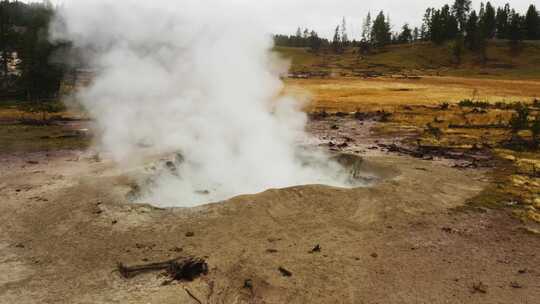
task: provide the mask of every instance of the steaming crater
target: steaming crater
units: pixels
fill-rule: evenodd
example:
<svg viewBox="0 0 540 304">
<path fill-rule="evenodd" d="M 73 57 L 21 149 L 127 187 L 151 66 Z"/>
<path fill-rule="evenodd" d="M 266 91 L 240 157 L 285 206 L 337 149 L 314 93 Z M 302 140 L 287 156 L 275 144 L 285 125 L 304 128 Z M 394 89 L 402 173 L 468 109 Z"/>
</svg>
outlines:
<svg viewBox="0 0 540 304">
<path fill-rule="evenodd" d="M 383 180 L 393 177 L 396 173 L 389 169 L 373 165 L 358 155 L 340 153 L 328 156 L 326 163 L 308 153 L 298 155 L 303 167 L 322 172 L 334 172 L 328 176 L 318 177 L 279 187 L 261 187 L 250 193 L 241 192 L 235 193 L 223 189 L 220 184 L 191 183 L 189 173 L 189 161 L 180 153 L 176 153 L 168 157 L 165 157 L 151 163 L 135 174 L 136 184 L 128 194 L 128 200 L 137 203 L 147 203 L 159 207 L 192 207 L 225 200 L 240 195 L 257 193 L 273 188 L 282 188 L 292 186 L 298 186 L 314 184 L 320 184 L 344 188 L 368 187 L 374 185 Z"/>
<path fill-rule="evenodd" d="M 182 152 L 145 168 L 138 179 L 139 190 L 131 194 L 138 201 L 152 202 L 161 206 L 190 206 L 226 199 L 240 194 L 257 193 L 268 189 L 310 184 L 322 184 L 339 187 L 353 187 L 367 185 L 373 177 L 360 175 L 356 160 L 349 163 L 342 158 L 329 156 L 322 152 L 299 148 L 297 143 L 306 137 L 307 115 L 301 111 L 303 105 L 293 97 L 284 94 L 284 85 L 280 76 L 288 73 L 287 64 L 274 53 L 272 37 L 259 22 L 258 11 L 246 10 L 242 2 L 214 0 L 205 1 L 191 0 L 187 1 L 161 0 L 146 1 L 72 0 L 61 7 L 51 28 L 54 39 L 71 42 L 76 49 L 85 50 L 81 55 L 86 65 L 99 71 L 91 83 L 78 94 L 77 98 L 94 118 L 100 134 L 96 140 L 99 151 L 109 154 L 123 169 L 132 170 L 146 148 L 156 156 L 178 150 Z M 139 20 L 153 20 L 143 24 Z"/>
</svg>

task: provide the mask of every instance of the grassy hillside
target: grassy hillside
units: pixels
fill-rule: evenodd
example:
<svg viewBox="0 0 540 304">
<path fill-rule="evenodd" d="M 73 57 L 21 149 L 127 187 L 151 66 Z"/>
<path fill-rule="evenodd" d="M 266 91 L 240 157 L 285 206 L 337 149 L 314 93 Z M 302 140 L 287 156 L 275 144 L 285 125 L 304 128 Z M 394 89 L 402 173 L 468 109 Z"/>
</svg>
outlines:
<svg viewBox="0 0 540 304">
<path fill-rule="evenodd" d="M 519 52 L 511 51 L 506 41 L 490 41 L 487 51 L 488 62 L 482 63 L 478 55 L 469 51 L 465 52 L 461 64 L 455 64 L 448 45 L 434 45 L 430 43 L 419 43 L 404 45 L 391 45 L 367 55 L 359 55 L 355 49 L 348 49 L 345 54 L 339 55 L 325 53 L 315 54 L 303 48 L 276 47 L 276 51 L 286 58 L 290 59 L 292 63 L 291 72 L 296 73 L 327 73 L 340 76 L 361 76 L 379 74 L 437 75 L 515 79 L 540 79 L 540 42 L 525 42 L 523 46 Z"/>
</svg>

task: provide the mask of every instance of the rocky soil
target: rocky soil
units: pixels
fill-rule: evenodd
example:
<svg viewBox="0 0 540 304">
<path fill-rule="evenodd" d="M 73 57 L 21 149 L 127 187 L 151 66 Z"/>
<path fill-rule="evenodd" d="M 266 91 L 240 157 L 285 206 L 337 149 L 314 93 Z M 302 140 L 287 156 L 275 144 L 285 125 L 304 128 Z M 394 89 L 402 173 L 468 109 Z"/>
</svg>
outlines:
<svg viewBox="0 0 540 304">
<path fill-rule="evenodd" d="M 129 203 L 128 195 L 134 185 L 129 172 L 121 170 L 105 158 L 99 159 L 89 152 L 78 150 L 59 150 L 29 153 L 3 153 L 0 157 L 0 303 L 491 303 L 536 303 L 540 295 L 540 241 L 537 223 L 519 220 L 508 208 L 487 208 L 473 204 L 475 199 L 493 183 L 492 168 L 454 166 L 459 160 L 436 156 L 429 158 L 395 153 L 384 147 L 396 140 L 380 138 L 369 131 L 375 122 L 333 116 L 311 122 L 309 128 L 314 137 L 313 143 L 335 150 L 361 155 L 369 167 L 392 173 L 371 187 L 342 189 L 320 186 L 302 186 L 273 190 L 189 209 L 160 209 L 147 205 Z M 118 261 L 130 265 L 163 261 L 180 256 L 193 256 L 205 259 L 208 265 L 208 273 L 191 281 L 171 281 L 163 271 L 145 273 L 129 279 L 123 278 L 117 270 Z"/>
</svg>

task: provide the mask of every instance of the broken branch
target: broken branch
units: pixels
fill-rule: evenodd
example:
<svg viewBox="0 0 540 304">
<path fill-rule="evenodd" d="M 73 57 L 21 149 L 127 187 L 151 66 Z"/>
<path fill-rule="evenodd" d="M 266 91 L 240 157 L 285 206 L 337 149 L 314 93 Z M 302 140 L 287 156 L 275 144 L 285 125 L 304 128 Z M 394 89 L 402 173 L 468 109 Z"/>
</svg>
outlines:
<svg viewBox="0 0 540 304">
<path fill-rule="evenodd" d="M 198 258 L 188 257 L 190 258 L 184 258 L 180 257 L 175 259 L 162 262 L 139 265 L 131 266 L 127 266 L 122 263 L 118 263 L 118 272 L 125 278 L 131 278 L 137 275 L 148 272 L 164 270 L 175 280 L 186 280 L 191 281 L 198 277 L 198 276 L 207 274 L 208 270 L 208 266 L 205 260 Z"/>
</svg>

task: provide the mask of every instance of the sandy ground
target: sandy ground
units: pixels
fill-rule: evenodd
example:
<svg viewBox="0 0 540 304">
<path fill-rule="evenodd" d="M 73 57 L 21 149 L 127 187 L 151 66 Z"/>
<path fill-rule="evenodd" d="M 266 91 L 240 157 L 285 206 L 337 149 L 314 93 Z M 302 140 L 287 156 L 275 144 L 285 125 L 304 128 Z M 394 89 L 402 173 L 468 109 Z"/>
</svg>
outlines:
<svg viewBox="0 0 540 304">
<path fill-rule="evenodd" d="M 0 158 L 0 303 L 199 303 L 323 303 L 537 303 L 540 296 L 540 239 L 506 210 L 463 208 L 466 202 L 482 191 L 490 181 L 490 172 L 485 170 L 459 170 L 442 161 L 428 161 L 375 152 L 361 152 L 369 166 L 389 172 L 381 182 L 369 188 L 340 189 L 323 186 L 302 186 L 243 196 L 226 201 L 191 209 L 161 209 L 129 203 L 126 196 L 130 188 L 130 173 L 121 171 L 107 160 L 97 162 L 89 153 L 81 151 L 54 151 L 28 154 L 3 154 Z M 207 258 L 209 274 L 192 282 L 178 282 L 163 286 L 166 279 L 161 273 L 148 273 L 126 281 L 115 271 L 117 262 L 132 264 L 166 260 L 181 255 L 191 255 Z M 279 272 L 279 266 L 289 270 L 293 275 L 287 278 Z M 317 245 L 321 246 L 321 252 L 309 253 Z M 245 288 L 245 280 L 251 280 L 251 288 Z"/>
</svg>

